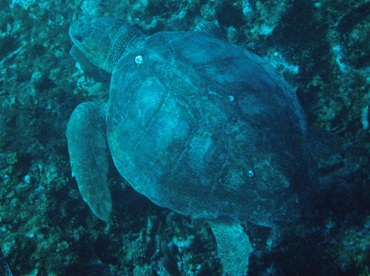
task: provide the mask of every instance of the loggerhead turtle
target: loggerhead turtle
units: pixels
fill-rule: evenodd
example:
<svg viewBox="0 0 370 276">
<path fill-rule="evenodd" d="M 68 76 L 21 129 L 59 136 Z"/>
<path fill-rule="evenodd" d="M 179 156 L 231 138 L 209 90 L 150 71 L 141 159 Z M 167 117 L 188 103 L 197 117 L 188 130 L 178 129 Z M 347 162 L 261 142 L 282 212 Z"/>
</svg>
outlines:
<svg viewBox="0 0 370 276">
<path fill-rule="evenodd" d="M 200 23 L 193 32 L 160 32 L 147 36 L 122 21 L 108 18 L 96 18 L 72 23 L 69 32 L 74 45 L 95 65 L 111 73 L 109 99 L 107 103 L 86 102 L 79 105 L 72 114 L 67 129 L 67 135 L 71 166 L 81 194 L 95 215 L 104 221 L 108 220 L 112 206 L 110 192 L 107 184 L 108 158 L 109 152 L 119 172 L 136 191 L 144 195 L 157 205 L 168 208 L 181 214 L 208 220 L 216 239 L 218 251 L 224 270 L 231 275 L 241 275 L 247 272 L 248 258 L 253 249 L 246 233 L 241 225 L 247 222 L 271 227 L 277 222 L 295 217 L 300 204 L 298 198 L 308 181 L 305 142 L 305 118 L 294 91 L 275 71 L 258 56 L 226 41 L 212 23 Z"/>
</svg>

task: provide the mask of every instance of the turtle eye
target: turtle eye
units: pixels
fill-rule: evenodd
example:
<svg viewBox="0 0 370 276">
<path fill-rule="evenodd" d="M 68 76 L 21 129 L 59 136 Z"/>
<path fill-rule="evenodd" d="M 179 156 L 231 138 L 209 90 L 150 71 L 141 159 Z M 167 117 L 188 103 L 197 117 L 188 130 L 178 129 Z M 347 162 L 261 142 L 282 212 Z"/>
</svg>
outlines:
<svg viewBox="0 0 370 276">
<path fill-rule="evenodd" d="M 75 40 L 77 40 L 78 42 L 82 42 L 83 41 L 83 37 L 80 35 L 76 35 L 74 36 Z"/>
</svg>

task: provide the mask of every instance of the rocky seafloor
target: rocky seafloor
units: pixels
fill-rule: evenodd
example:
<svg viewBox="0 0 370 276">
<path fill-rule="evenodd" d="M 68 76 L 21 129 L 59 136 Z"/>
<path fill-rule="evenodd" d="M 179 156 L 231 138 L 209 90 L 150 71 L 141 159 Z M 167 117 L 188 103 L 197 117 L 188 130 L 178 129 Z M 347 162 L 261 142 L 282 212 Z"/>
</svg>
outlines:
<svg viewBox="0 0 370 276">
<path fill-rule="evenodd" d="M 77 68 L 69 52 L 72 44 L 68 35 L 68 29 L 72 19 L 84 16 L 106 16 L 123 19 L 138 26 L 148 34 L 164 30 L 193 30 L 196 24 L 203 20 L 216 21 L 226 33 L 229 40 L 261 56 L 272 64 L 295 88 L 307 117 L 308 125 L 323 132 L 321 139 L 330 139 L 333 135 L 340 145 L 338 150 L 317 161 L 323 186 L 312 201 L 310 211 L 301 219 L 287 225 L 274 244 L 267 246 L 266 239 L 269 230 L 262 227 L 248 227 L 255 248 L 249 263 L 249 275 L 370 275 L 370 149 L 369 116 L 370 92 L 370 2 L 362 0 L 315 1 L 285 0 L 250 1 L 172 0 L 126 0 L 84 0 L 68 1 L 6 0 L 0 3 L 0 245 L 13 275 L 222 275 L 222 269 L 217 256 L 215 240 L 207 224 L 201 220 L 193 220 L 156 206 L 143 196 L 135 192 L 111 165 L 109 181 L 113 197 L 113 212 L 107 224 L 94 217 L 82 199 L 70 170 L 65 131 L 70 114 L 79 103 L 88 100 L 105 99 L 109 84 L 102 79 L 89 77 Z"/>
</svg>

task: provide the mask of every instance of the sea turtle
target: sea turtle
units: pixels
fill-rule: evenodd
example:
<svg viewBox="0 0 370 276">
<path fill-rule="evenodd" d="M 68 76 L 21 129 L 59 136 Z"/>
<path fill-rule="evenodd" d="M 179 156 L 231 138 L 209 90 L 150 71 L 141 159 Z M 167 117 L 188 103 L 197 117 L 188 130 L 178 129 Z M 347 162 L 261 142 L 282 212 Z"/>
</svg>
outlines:
<svg viewBox="0 0 370 276">
<path fill-rule="evenodd" d="M 240 275 L 247 272 L 248 258 L 253 249 L 242 224 L 247 222 L 265 226 L 272 226 L 278 221 L 290 219 L 295 216 L 300 205 L 299 196 L 309 181 L 305 144 L 306 125 L 303 113 L 294 91 L 263 59 L 254 54 L 228 42 L 213 23 L 204 22 L 197 25 L 195 31 L 173 32 L 160 32 L 147 36 L 125 22 L 108 18 L 96 18 L 72 23 L 68 32 L 75 46 L 95 65 L 112 74 L 108 103 L 85 102 L 79 105 L 72 114 L 66 130 L 72 171 L 76 178 L 81 195 L 96 216 L 107 222 L 112 206 L 110 192 L 107 184 L 108 156 L 109 151 L 118 171 L 136 191 L 144 195 L 157 205 L 168 208 L 181 214 L 208 220 L 216 239 L 218 251 L 224 270 L 231 275 Z"/>
</svg>

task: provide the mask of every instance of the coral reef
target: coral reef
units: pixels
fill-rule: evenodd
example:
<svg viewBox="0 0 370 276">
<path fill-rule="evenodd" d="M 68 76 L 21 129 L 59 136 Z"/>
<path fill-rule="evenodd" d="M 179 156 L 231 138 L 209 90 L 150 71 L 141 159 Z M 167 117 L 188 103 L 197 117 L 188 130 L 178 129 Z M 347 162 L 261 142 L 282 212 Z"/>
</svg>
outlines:
<svg viewBox="0 0 370 276">
<path fill-rule="evenodd" d="M 70 113 L 79 103 L 87 100 L 106 98 L 107 76 L 87 76 L 77 68 L 69 52 L 71 44 L 68 34 L 69 25 L 73 18 L 84 16 L 108 16 L 127 20 L 149 34 L 164 30 L 193 30 L 196 24 L 205 19 L 218 23 L 230 40 L 269 60 L 295 87 L 306 114 L 309 126 L 319 130 L 329 131 L 331 135 L 322 135 L 326 141 L 316 143 L 318 153 L 326 150 L 327 144 L 342 144 L 330 158 L 319 158 L 320 187 L 315 197 L 307 199 L 307 209 L 299 220 L 286 225 L 282 234 L 269 243 L 270 231 L 262 227 L 248 227 L 255 248 L 249 264 L 249 274 L 316 275 L 365 275 L 369 273 L 369 241 L 370 191 L 369 158 L 370 147 L 369 130 L 363 127 L 363 111 L 370 105 L 370 86 L 369 1 L 353 1 L 243 0 L 233 1 L 180 0 L 94 1 L 84 0 L 14 1 L 8 0 L 0 3 L 0 129 L 0 245 L 14 275 L 176 275 L 222 275 L 221 267 L 216 255 L 216 243 L 208 226 L 202 221 L 192 220 L 156 206 L 137 193 L 112 169 L 108 175 L 113 197 L 113 213 L 108 223 L 103 223 L 93 216 L 81 198 L 75 181 L 71 175 L 65 132 Z"/>
</svg>

